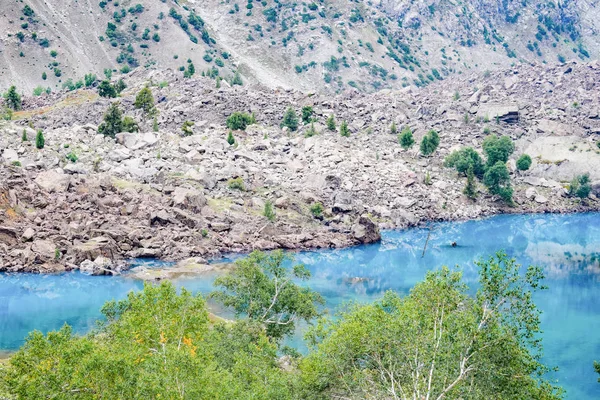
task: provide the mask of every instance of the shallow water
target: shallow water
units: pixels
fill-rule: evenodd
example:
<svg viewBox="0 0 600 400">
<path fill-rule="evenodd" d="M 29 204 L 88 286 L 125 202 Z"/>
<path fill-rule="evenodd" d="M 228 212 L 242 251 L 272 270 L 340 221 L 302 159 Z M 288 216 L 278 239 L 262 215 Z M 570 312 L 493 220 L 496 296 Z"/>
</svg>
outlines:
<svg viewBox="0 0 600 400">
<path fill-rule="evenodd" d="M 382 243 L 348 249 L 297 253 L 296 260 L 305 264 L 314 275 L 307 284 L 325 296 L 330 311 L 347 301 L 367 302 L 380 297 L 385 290 L 391 289 L 405 293 L 424 277 L 426 271 L 445 265 L 461 265 L 467 283 L 476 284 L 477 270 L 472 261 L 503 249 L 523 264 L 539 264 L 545 267 L 549 289 L 536 296 L 536 302 L 543 311 L 542 322 L 546 363 L 559 367 L 559 372 L 553 375 L 566 390 L 568 399 L 600 399 L 600 385 L 592 367 L 594 359 L 600 360 L 600 233 L 600 212 L 592 214 L 500 216 L 478 221 L 432 224 L 430 238 L 424 258 L 422 254 L 429 229 L 417 229 L 384 232 Z M 15 349 L 21 345 L 27 333 L 34 329 L 46 331 L 58 328 L 66 322 L 82 333 L 93 327 L 101 306 L 106 300 L 123 298 L 129 290 L 142 288 L 142 283 L 123 277 L 93 277 L 74 272 L 57 276 L 23 275 L 0 275 L 0 350 Z M 206 275 L 198 278 L 176 281 L 177 285 L 203 293 L 210 291 L 214 275 Z M 292 342 L 301 347 L 301 341 L 296 337 Z M 352 283 L 352 278 L 361 278 L 358 283 Z"/>
</svg>

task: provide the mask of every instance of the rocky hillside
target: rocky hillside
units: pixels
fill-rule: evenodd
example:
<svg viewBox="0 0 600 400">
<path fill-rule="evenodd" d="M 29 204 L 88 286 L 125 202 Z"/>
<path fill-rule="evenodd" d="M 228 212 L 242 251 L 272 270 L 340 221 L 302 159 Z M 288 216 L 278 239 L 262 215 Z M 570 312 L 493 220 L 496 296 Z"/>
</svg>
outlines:
<svg viewBox="0 0 600 400">
<path fill-rule="evenodd" d="M 596 0 L 562 1 L 531 0 L 524 5 L 521 0 L 421 1 L 381 0 L 377 1 L 325 0 L 298 3 L 275 0 L 205 0 L 199 1 L 149 0 L 57 1 L 29 0 L 21 1 L 7 0 L 0 11 L 0 27 L 5 34 L 0 39 L 0 91 L 15 83 L 25 94 L 85 85 L 84 75 L 91 73 L 101 78 L 107 68 L 117 75 L 133 69 L 171 69 L 182 77 L 191 62 L 198 74 L 223 77 L 231 81 L 237 71 L 246 83 L 257 83 L 269 88 L 283 87 L 307 91 L 338 92 L 353 88 L 363 92 L 372 92 L 378 89 L 428 85 L 456 74 L 505 68 L 519 64 L 555 64 L 574 59 L 587 60 L 597 58 L 600 48 L 597 38 L 600 7 Z"/>
<path fill-rule="evenodd" d="M 177 71 L 136 71 L 125 78 L 128 86 L 118 99 L 119 107 L 139 125 L 139 133 L 118 133 L 115 139 L 99 134 L 99 126 L 112 100 L 99 97 L 95 87 L 24 99 L 22 110 L 0 126 L 0 264 L 4 270 L 45 271 L 66 268 L 83 268 L 98 273 L 119 268 L 110 259 L 147 256 L 177 259 L 196 257 L 196 262 L 222 253 L 255 249 L 337 247 L 377 241 L 379 228 L 400 228 L 436 220 L 468 219 L 500 212 L 556 212 L 600 209 L 600 123 L 598 90 L 600 65 L 594 62 L 587 64 L 570 63 L 550 68 L 523 66 L 482 75 L 463 73 L 423 88 L 407 87 L 399 91 L 383 90 L 370 95 L 353 92 L 332 96 L 289 90 L 251 89 L 246 86 L 230 86 L 224 81 L 218 90 L 210 77 L 182 78 Z M 480 181 L 475 184 L 476 201 L 464 196 L 465 178 L 442 164 L 445 157 L 461 147 L 471 146 L 481 153 L 483 140 L 490 135 L 507 135 L 516 146 L 508 164 L 515 205 L 509 206 L 496 195 L 490 195 Z M 301 124 L 296 132 L 279 126 L 288 106 L 299 115 L 303 107 L 312 107 L 314 123 Z M 159 114 L 155 120 L 134 107 L 134 98 L 145 85 L 151 88 Z M 593 193 L 584 201 L 568 195 L 566 188 L 575 176 L 589 173 Z M 254 113 L 257 122 L 228 136 L 227 118 L 235 111 Z M 432 156 L 423 156 L 418 147 L 423 137 L 432 129 L 439 133 L 439 146 Z M 412 130 L 416 144 L 407 150 L 400 146 L 397 133 L 406 129 Z M 533 160 L 530 170 L 518 171 L 515 160 L 527 153 Z M 34 139 L 39 128 L 45 136 L 45 147 L 37 149 Z M 336 131 L 329 130 L 325 120 L 334 115 Z M 339 129 L 345 121 L 349 137 L 340 136 Z"/>
</svg>

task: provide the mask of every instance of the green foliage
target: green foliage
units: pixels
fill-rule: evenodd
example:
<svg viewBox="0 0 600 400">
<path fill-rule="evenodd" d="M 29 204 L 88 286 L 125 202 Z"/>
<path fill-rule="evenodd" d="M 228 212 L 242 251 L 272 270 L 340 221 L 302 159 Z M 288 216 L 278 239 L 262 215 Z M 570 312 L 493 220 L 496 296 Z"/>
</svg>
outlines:
<svg viewBox="0 0 600 400">
<path fill-rule="evenodd" d="M 76 154 L 72 151 L 65 156 L 65 158 L 73 163 L 77 162 L 78 158 Z"/>
<path fill-rule="evenodd" d="M 595 361 L 594 364 L 594 368 L 596 372 L 596 373 L 600 374 L 600 363 L 599 363 Z M 600 383 L 600 378 L 598 378 L 598 382 Z"/>
<path fill-rule="evenodd" d="M 328 130 L 333 131 L 337 130 L 336 129 L 336 124 L 334 114 L 332 114 L 327 118 L 326 123 Z"/>
<path fill-rule="evenodd" d="M 322 297 L 317 293 L 308 288 L 295 284 L 294 279 L 306 280 L 310 278 L 310 272 L 302 265 L 296 265 L 290 268 L 285 265 L 292 261 L 283 251 L 275 251 L 268 254 L 255 251 L 246 258 L 236 261 L 234 270 L 225 276 L 216 279 L 214 285 L 221 289 L 211 293 L 211 297 L 231 308 L 238 316 L 243 315 L 265 327 L 267 335 L 276 340 L 280 340 L 286 335 L 293 333 L 297 322 L 302 320 L 308 322 L 320 315 L 316 305 L 325 303 Z"/>
<path fill-rule="evenodd" d="M 235 143 L 235 139 L 231 130 L 230 132 L 229 130 L 228 134 L 227 139 L 226 139 L 229 145 L 233 145 Z"/>
<path fill-rule="evenodd" d="M 403 149 L 407 150 L 413 146 L 415 142 L 413 136 L 412 130 L 408 127 L 405 127 L 399 135 L 398 138 L 400 144 Z"/>
<path fill-rule="evenodd" d="M 439 137 L 438 133 L 434 130 L 430 130 L 423 138 L 420 145 L 420 149 L 421 153 L 425 156 L 429 156 L 435 152 L 439 144 Z"/>
<path fill-rule="evenodd" d="M 396 135 L 397 133 L 397 127 L 395 121 L 393 122 L 392 123 L 390 127 L 390 133 Z"/>
<path fill-rule="evenodd" d="M 139 127 L 137 123 L 132 116 L 125 116 L 122 121 L 122 131 L 124 132 L 128 132 L 132 133 L 137 132 L 139 131 Z"/>
<path fill-rule="evenodd" d="M 313 122 L 311 122 L 310 128 L 306 131 L 304 135 L 306 138 L 311 137 L 312 137 L 318 134 L 318 133 L 315 127 Z"/>
<path fill-rule="evenodd" d="M 448 168 L 455 168 L 460 174 L 467 175 L 469 169 L 472 169 L 473 174 L 479 178 L 483 177 L 485 170 L 483 162 L 480 155 L 472 147 L 464 147 L 459 150 L 453 152 L 444 159 L 444 166 Z"/>
<path fill-rule="evenodd" d="M 46 80 L 47 78 L 47 73 L 45 72 L 43 72 L 41 77 L 42 77 L 43 80 Z"/>
<path fill-rule="evenodd" d="M 322 204 L 318 202 L 311 204 L 310 210 L 311 214 L 316 218 L 322 218 L 323 216 L 324 209 Z"/>
<path fill-rule="evenodd" d="M 37 150 L 38 149 L 43 149 L 45 146 L 45 139 L 43 133 L 44 132 L 40 129 L 38 129 L 36 135 L 36 142 L 35 142 Z"/>
<path fill-rule="evenodd" d="M 103 70 L 106 79 L 109 80 L 112 78 L 112 69 L 104 69 L 104 72 Z"/>
<path fill-rule="evenodd" d="M 242 112 L 235 112 L 227 118 L 226 123 L 227 127 L 232 130 L 245 130 L 248 125 L 256 124 L 256 122 L 254 114 L 250 114 Z"/>
<path fill-rule="evenodd" d="M 117 94 L 120 94 L 127 86 L 124 81 L 123 79 L 120 79 L 114 84 L 114 88 Z"/>
<path fill-rule="evenodd" d="M 304 106 L 301 111 L 302 115 L 302 121 L 303 121 L 305 125 L 310 123 L 314 121 L 312 117 L 314 113 L 313 107 L 311 106 Z"/>
<path fill-rule="evenodd" d="M 516 163 L 517 169 L 521 171 L 525 171 L 527 170 L 531 167 L 532 161 L 532 160 L 530 156 L 526 154 L 522 154 L 519 158 Z"/>
<path fill-rule="evenodd" d="M 473 200 L 477 199 L 477 188 L 475 178 L 474 169 L 473 165 L 469 165 L 467 171 L 467 181 L 464 189 L 463 192 L 467 197 Z"/>
<path fill-rule="evenodd" d="M 26 129 L 23 129 L 22 133 L 22 137 L 21 138 L 22 142 L 27 142 L 28 140 L 27 132 Z"/>
<path fill-rule="evenodd" d="M 89 87 L 92 86 L 97 79 L 96 75 L 91 73 L 84 75 L 84 81 L 85 87 Z"/>
<path fill-rule="evenodd" d="M 157 118 L 158 117 L 154 116 L 153 121 L 153 126 L 152 124 L 153 129 L 153 132 L 158 132 L 159 130 L 159 128 Z"/>
<path fill-rule="evenodd" d="M 587 198 L 591 192 L 591 188 L 589 174 L 585 173 L 587 174 L 580 175 L 572 179 L 571 183 L 570 183 L 568 188 L 568 192 L 570 196 L 575 196 L 582 199 Z"/>
<path fill-rule="evenodd" d="M 16 86 L 12 85 L 9 89 L 4 95 L 7 107 L 15 111 L 17 111 L 21 109 L 22 101 L 21 96 L 17 93 Z"/>
<path fill-rule="evenodd" d="M 432 185 L 432 183 L 431 176 L 429 171 L 426 171 L 426 173 L 423 182 L 426 185 Z"/>
<path fill-rule="evenodd" d="M 341 136 L 344 137 L 349 137 L 350 135 L 350 134 L 347 122 L 345 120 L 341 123 L 339 131 Z"/>
<path fill-rule="evenodd" d="M 245 191 L 245 186 L 242 178 L 240 177 L 236 177 L 238 178 L 233 178 L 228 180 L 227 184 L 229 189 L 236 190 Z"/>
<path fill-rule="evenodd" d="M 232 85 L 237 85 L 242 86 L 243 84 L 243 82 L 240 73 L 237 71 L 236 71 L 232 80 Z"/>
<path fill-rule="evenodd" d="M 40 96 L 43 92 L 44 94 L 45 89 L 43 87 L 39 86 L 38 85 L 35 89 L 34 87 L 33 94 L 35 96 Z"/>
<path fill-rule="evenodd" d="M 186 120 L 182 125 L 182 132 L 184 136 L 189 136 L 193 135 L 193 132 L 192 127 L 194 124 L 194 122 Z"/>
<path fill-rule="evenodd" d="M 268 200 L 265 203 L 264 207 L 263 214 L 268 220 L 272 222 L 275 221 L 276 217 L 272 202 Z"/>
<path fill-rule="evenodd" d="M 499 137 L 494 135 L 490 135 L 485 138 L 483 142 L 483 149 L 487 156 L 486 165 L 489 167 L 494 166 L 497 162 L 501 162 L 506 163 L 509 157 L 514 151 L 514 144 L 510 138 L 511 137 L 505 136 Z"/>
<path fill-rule="evenodd" d="M 98 129 L 98 133 L 114 138 L 116 134 L 122 132 L 122 112 L 119 107 L 119 103 L 114 101 L 109 107 L 107 111 L 104 115 L 103 120 Z"/>
<path fill-rule="evenodd" d="M 1 117 L 3 120 L 8 120 L 8 121 L 12 120 L 13 114 L 13 110 L 10 108 L 5 106 L 3 111 Z"/>
<path fill-rule="evenodd" d="M 295 111 L 292 107 L 288 107 L 283 117 L 282 124 L 281 122 L 281 127 L 286 127 L 291 131 L 296 131 L 298 128 L 298 118 Z"/>
<path fill-rule="evenodd" d="M 117 96 L 117 92 L 114 86 L 107 80 L 103 80 L 99 85 L 98 88 L 98 92 L 99 96 L 109 98 L 116 98 Z"/>
<path fill-rule="evenodd" d="M 146 86 L 142 89 L 140 91 L 137 95 L 134 103 L 134 107 L 138 109 L 142 109 L 145 115 L 149 116 L 153 116 L 156 111 L 154 103 L 154 98 L 152 92 L 150 88 Z"/>
<path fill-rule="evenodd" d="M 461 273 L 444 268 L 431 272 L 404 297 L 388 291 L 382 300 L 369 305 L 354 305 L 335 318 L 322 320 L 308 335 L 311 340 L 311 352 L 299 363 L 303 392 L 300 398 L 323 399 L 337 398 L 370 399 L 415 398 L 476 400 L 481 399 L 561 399 L 561 392 L 542 376 L 549 370 L 540 361 L 540 313 L 532 300 L 532 294 L 541 288 L 542 269 L 529 266 L 524 275 L 520 275 L 520 265 L 501 252 L 488 260 L 479 262 L 479 288 L 474 296 L 470 296 L 468 288 L 463 282 Z"/>
<path fill-rule="evenodd" d="M 483 178 L 483 182 L 491 194 L 498 195 L 508 204 L 512 206 L 512 197 L 513 191 L 510 185 L 510 179 L 509 172 L 506 166 L 505 162 L 499 161 L 492 166 L 487 168 Z"/>
</svg>

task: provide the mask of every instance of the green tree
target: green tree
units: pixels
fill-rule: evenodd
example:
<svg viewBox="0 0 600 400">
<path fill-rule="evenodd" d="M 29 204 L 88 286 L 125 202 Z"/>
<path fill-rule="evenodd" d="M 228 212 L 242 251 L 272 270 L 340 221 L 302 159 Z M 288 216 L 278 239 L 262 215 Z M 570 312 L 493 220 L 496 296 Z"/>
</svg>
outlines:
<svg viewBox="0 0 600 400">
<path fill-rule="evenodd" d="M 235 143 L 235 139 L 233 135 L 232 131 L 229 131 L 227 138 L 228 139 L 226 139 L 229 145 L 233 145 Z"/>
<path fill-rule="evenodd" d="M 485 138 L 483 142 L 483 149 L 487 156 L 487 160 L 486 163 L 487 167 L 494 166 L 498 161 L 505 163 L 507 162 L 510 156 L 514 151 L 514 144 L 509 136 L 505 136 L 499 137 L 494 135 L 490 135 Z"/>
<path fill-rule="evenodd" d="M 467 180 L 466 185 L 463 191 L 464 194 L 469 198 L 473 200 L 477 199 L 477 189 L 474 172 L 473 173 L 474 168 L 471 164 L 468 168 L 467 173 Z"/>
<path fill-rule="evenodd" d="M 322 204 L 318 202 L 311 204 L 310 210 L 311 214 L 316 218 L 321 219 L 323 216 L 324 209 Z"/>
<path fill-rule="evenodd" d="M 517 169 L 521 171 L 525 171 L 527 170 L 531 167 L 532 161 L 532 160 L 530 156 L 526 154 L 522 154 L 519 158 L 516 163 Z"/>
<path fill-rule="evenodd" d="M 97 79 L 96 75 L 91 73 L 84 75 L 84 81 L 85 87 L 89 87 L 92 86 Z"/>
<path fill-rule="evenodd" d="M 444 166 L 450 168 L 455 168 L 460 174 L 467 175 L 469 169 L 471 168 L 474 175 L 480 178 L 483 177 L 485 170 L 484 164 L 482 159 L 478 152 L 471 147 L 464 147 L 459 150 L 453 152 L 444 159 Z"/>
<path fill-rule="evenodd" d="M 568 189 L 569 195 L 578 197 L 582 199 L 587 198 L 591 192 L 591 188 L 589 175 L 588 173 L 580 175 L 572 179 L 569 185 Z"/>
<path fill-rule="evenodd" d="M 301 111 L 302 115 L 302 121 L 303 121 L 305 125 L 310 123 L 314 121 L 312 117 L 314 113 L 313 107 L 311 106 L 304 106 Z"/>
<path fill-rule="evenodd" d="M 11 86 L 7 92 L 4 96 L 5 97 L 6 105 L 11 109 L 15 111 L 16 111 L 20 110 L 22 105 L 22 101 L 21 97 L 17 92 L 15 85 Z"/>
<path fill-rule="evenodd" d="M 155 108 L 154 99 L 152 92 L 150 88 L 146 86 L 142 89 L 140 91 L 137 95 L 134 103 L 134 107 L 138 109 L 142 109 L 145 115 L 149 116 L 153 116 L 155 112 Z"/>
<path fill-rule="evenodd" d="M 350 134 L 347 122 L 345 120 L 341 123 L 339 131 L 341 136 L 344 137 L 349 137 L 350 135 Z"/>
<path fill-rule="evenodd" d="M 281 125 L 281 127 L 286 127 L 291 131 L 296 131 L 298 128 L 298 118 L 296 114 L 296 113 L 292 107 L 288 107 L 284 115 Z"/>
<path fill-rule="evenodd" d="M 381 300 L 372 304 L 351 306 L 337 318 L 323 320 L 307 335 L 311 340 L 311 352 L 300 364 L 303 393 L 300 398 L 323 399 L 335 398 L 404 399 L 561 399 L 561 390 L 545 379 L 544 374 L 550 369 L 541 363 L 540 313 L 532 299 L 532 294 L 541 288 L 542 268 L 529 266 L 524 276 L 520 274 L 520 265 L 501 252 L 488 260 L 479 262 L 479 288 L 474 296 L 469 295 L 468 287 L 462 281 L 462 273 L 445 268 L 430 273 L 404 297 L 389 291 Z"/>
<path fill-rule="evenodd" d="M 122 112 L 119 107 L 119 103 L 114 101 L 109 107 L 104 115 L 103 120 L 98 129 L 98 133 L 114 138 L 116 134 L 122 132 Z"/>
<path fill-rule="evenodd" d="M 235 112 L 227 118 L 226 123 L 227 127 L 232 130 L 245 130 L 248 125 L 256 124 L 256 122 L 254 114 L 250 114 L 242 112 Z"/>
<path fill-rule="evenodd" d="M 45 139 L 43 133 L 44 132 L 40 129 L 37 130 L 36 139 L 36 148 L 39 149 L 43 149 L 45 146 Z"/>
<path fill-rule="evenodd" d="M 336 129 L 336 124 L 334 114 L 331 114 L 326 121 L 326 123 L 328 130 L 333 131 L 337 130 Z"/>
<path fill-rule="evenodd" d="M 307 322 L 320 315 L 316 305 L 324 303 L 322 297 L 317 293 L 306 287 L 300 286 L 294 283 L 294 279 L 306 280 L 310 278 L 310 272 L 302 265 L 296 265 L 290 268 L 286 267 L 286 262 L 291 262 L 290 257 L 281 251 L 275 251 L 268 254 L 256 251 L 250 254 L 247 258 L 236 261 L 234 270 L 226 275 L 216 279 L 214 285 L 221 289 L 211 293 L 211 297 L 221 302 L 227 307 L 232 308 L 237 315 L 244 315 L 264 326 L 268 336 L 278 340 L 294 331 L 297 321 L 303 320 Z"/>
<path fill-rule="evenodd" d="M 107 80 L 111 81 L 110 80 L 112 77 L 112 71 L 113 73 L 112 69 L 104 69 L 104 72 L 103 70 L 106 80 Z"/>
<path fill-rule="evenodd" d="M 596 362 L 594 362 L 594 368 L 596 372 L 596 373 L 600 374 L 600 363 Z M 598 382 L 600 382 L 600 378 L 598 378 Z"/>
<path fill-rule="evenodd" d="M 108 80 L 103 80 L 98 86 L 98 93 L 101 97 L 112 98 L 116 98 L 117 96 L 117 92 L 114 87 Z"/>
<path fill-rule="evenodd" d="M 420 149 L 421 153 L 425 156 L 429 156 L 435 152 L 439 144 L 439 137 L 438 133 L 434 130 L 430 130 L 423 138 L 420 145 Z"/>
<path fill-rule="evenodd" d="M 27 142 L 28 140 L 27 132 L 26 129 L 23 129 L 22 134 L 22 139 L 21 137 L 22 142 Z"/>
<path fill-rule="evenodd" d="M 263 214 L 268 220 L 272 222 L 276 220 L 276 215 L 271 201 L 267 200 L 265 203 L 264 207 Z"/>
<path fill-rule="evenodd" d="M 136 121 L 130 116 L 125 116 L 122 121 L 122 131 L 124 132 L 128 132 L 132 133 L 137 132 L 139 131 L 139 127 Z"/>
<path fill-rule="evenodd" d="M 413 146 L 415 141 L 414 140 L 412 131 L 409 127 L 405 127 L 402 131 L 398 137 L 399 142 L 402 148 L 406 150 L 407 150 Z"/>
<path fill-rule="evenodd" d="M 123 79 L 119 79 L 114 86 L 114 88 L 117 94 L 120 94 L 127 86 L 125 83 Z"/>
<path fill-rule="evenodd" d="M 486 186 L 491 194 L 498 195 L 507 203 L 510 205 L 512 204 L 512 197 L 513 191 L 510 185 L 510 179 L 509 172 L 504 162 L 498 161 L 497 163 L 487 169 L 484 175 L 483 180 L 484 185 Z"/>
</svg>

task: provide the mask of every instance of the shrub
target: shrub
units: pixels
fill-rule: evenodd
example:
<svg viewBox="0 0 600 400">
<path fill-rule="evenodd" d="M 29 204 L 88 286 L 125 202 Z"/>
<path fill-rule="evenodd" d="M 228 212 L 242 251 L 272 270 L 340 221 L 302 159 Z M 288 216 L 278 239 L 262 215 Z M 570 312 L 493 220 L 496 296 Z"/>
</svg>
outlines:
<svg viewBox="0 0 600 400">
<path fill-rule="evenodd" d="M 314 126 L 314 123 L 311 123 L 311 125 L 309 129 L 305 132 L 304 136 L 307 138 L 312 137 L 318 134 Z"/>
<path fill-rule="evenodd" d="M 117 94 L 120 94 L 127 86 L 125 83 L 123 79 L 119 79 L 114 86 L 114 88 Z"/>
<path fill-rule="evenodd" d="M 519 158 L 516 163 L 517 169 L 521 171 L 525 171 L 527 170 L 531 167 L 532 161 L 532 160 L 530 156 L 526 154 L 522 154 Z"/>
<path fill-rule="evenodd" d="M 402 131 L 398 137 L 399 142 L 402 148 L 406 150 L 412 147 L 415 141 L 414 140 L 412 132 L 410 128 L 409 127 L 405 127 Z"/>
<path fill-rule="evenodd" d="M 43 149 L 45 146 L 45 139 L 43 133 L 41 129 L 39 129 L 37 130 L 36 139 L 36 148 L 39 149 Z"/>
<path fill-rule="evenodd" d="M 137 132 L 139 131 L 139 127 L 136 121 L 130 116 L 126 116 L 123 118 L 122 125 L 122 131 L 132 133 Z"/>
<path fill-rule="evenodd" d="M 464 194 L 469 198 L 475 200 L 477 197 L 477 191 L 475 179 L 474 170 L 472 165 L 469 165 L 467 172 L 467 180 L 466 185 L 463 191 Z"/>
<path fill-rule="evenodd" d="M 395 121 L 393 122 L 392 123 L 390 127 L 390 133 L 395 135 L 396 133 L 397 135 L 397 127 Z"/>
<path fill-rule="evenodd" d="M 425 156 L 429 156 L 435 152 L 439 144 L 439 137 L 438 133 L 434 130 L 430 130 L 423 138 L 421 142 L 420 149 L 421 153 Z"/>
<path fill-rule="evenodd" d="M 341 122 L 340 129 L 340 135 L 344 137 L 349 137 L 350 135 L 350 134 L 347 122 L 345 120 Z"/>
<path fill-rule="evenodd" d="M 48 73 L 44 72 L 42 74 L 42 79 L 45 80 L 47 79 L 47 74 Z"/>
<path fill-rule="evenodd" d="M 38 87 L 34 88 L 33 93 L 34 96 L 39 96 L 46 90 L 42 87 L 40 86 L 36 86 Z"/>
<path fill-rule="evenodd" d="M 152 92 L 150 88 L 146 86 L 142 89 L 140 91 L 137 95 L 133 106 L 137 109 L 142 109 L 145 115 L 151 116 L 155 113 L 154 98 Z"/>
<path fill-rule="evenodd" d="M 481 178 L 485 172 L 483 162 L 479 154 L 472 147 L 465 147 L 461 149 L 453 152 L 444 159 L 444 166 L 450 168 L 455 168 L 461 174 L 467 175 L 469 169 L 471 169 L 475 176 Z"/>
<path fill-rule="evenodd" d="M 21 138 L 22 142 L 27 142 L 28 140 L 27 132 L 26 129 L 23 129 L 22 133 L 22 137 Z"/>
<path fill-rule="evenodd" d="M 229 145 L 233 145 L 235 143 L 235 139 L 233 135 L 232 131 L 229 131 L 227 138 L 228 139 L 226 139 Z"/>
<path fill-rule="evenodd" d="M 117 97 L 117 92 L 114 86 L 110 84 L 109 80 L 104 80 L 99 84 L 98 89 L 98 94 L 102 97 L 110 98 L 114 98 Z"/>
<path fill-rule="evenodd" d="M 587 174 L 580 175 L 574 178 L 569 185 L 568 190 L 570 196 L 575 196 L 583 199 L 588 197 L 591 191 L 591 188 L 589 174 L 585 173 Z"/>
<path fill-rule="evenodd" d="M 327 128 L 331 131 L 335 131 L 336 130 L 336 126 L 334 114 L 331 114 L 326 121 Z"/>
<path fill-rule="evenodd" d="M 483 178 L 483 182 L 491 194 L 498 195 L 508 204 L 512 204 L 512 189 L 510 185 L 510 179 L 509 172 L 504 162 L 499 161 L 492 166 L 487 168 Z"/>
<path fill-rule="evenodd" d="M 291 131 L 296 131 L 298 128 L 298 118 L 296 114 L 296 113 L 292 107 L 288 107 L 284 115 L 283 120 L 281 124 L 281 127 L 286 127 Z"/>
<path fill-rule="evenodd" d="M 254 115 L 242 112 L 235 112 L 227 118 L 226 123 L 227 127 L 232 130 L 245 130 L 247 126 L 256 123 Z"/>
<path fill-rule="evenodd" d="M 12 85 L 4 96 L 4 97 L 6 101 L 6 105 L 11 109 L 16 111 L 21 109 L 22 101 L 21 96 L 17 93 L 16 86 Z"/>
<path fill-rule="evenodd" d="M 302 109 L 302 121 L 306 124 L 313 122 L 312 116 L 314 112 L 313 107 L 311 106 L 304 106 Z"/>
<path fill-rule="evenodd" d="M 114 138 L 116 134 L 122 132 L 122 113 L 119 107 L 119 103 L 114 101 L 109 107 L 103 118 L 103 121 L 100 125 L 98 129 L 98 133 Z"/>
<path fill-rule="evenodd" d="M 195 123 L 187 120 L 182 124 L 182 132 L 184 136 L 189 136 L 193 135 L 193 132 L 192 127 L 194 124 Z"/>
<path fill-rule="evenodd" d="M 263 214 L 269 221 L 273 222 L 276 218 L 275 211 L 274 213 L 273 205 L 271 201 L 267 200 L 265 203 L 264 207 Z"/>
<path fill-rule="evenodd" d="M 245 186 L 242 178 L 240 177 L 236 177 L 238 178 L 233 178 L 228 180 L 228 188 L 234 190 L 246 191 L 245 190 Z"/>
<path fill-rule="evenodd" d="M 310 210 L 311 214 L 316 218 L 322 218 L 324 209 L 321 203 L 317 202 L 311 205 Z"/>
<path fill-rule="evenodd" d="M 493 166 L 498 162 L 506 163 L 509 157 L 514 151 L 514 145 L 510 137 L 506 136 L 499 137 L 494 135 L 486 137 L 483 142 L 483 149 L 487 156 L 486 164 L 488 167 Z"/>
<path fill-rule="evenodd" d="M 89 87 L 92 86 L 97 79 L 96 75 L 91 73 L 84 75 L 84 79 L 85 87 Z"/>
<path fill-rule="evenodd" d="M 66 155 L 65 158 L 73 163 L 77 162 L 78 158 L 76 154 L 72 151 Z"/>
</svg>

